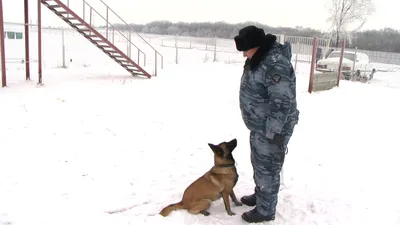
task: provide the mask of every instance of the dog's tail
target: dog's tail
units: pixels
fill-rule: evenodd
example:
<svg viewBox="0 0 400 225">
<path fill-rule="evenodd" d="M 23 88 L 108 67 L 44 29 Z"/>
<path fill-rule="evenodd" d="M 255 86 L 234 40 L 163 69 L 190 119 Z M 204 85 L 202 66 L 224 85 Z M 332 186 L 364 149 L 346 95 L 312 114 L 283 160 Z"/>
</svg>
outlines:
<svg viewBox="0 0 400 225">
<path fill-rule="evenodd" d="M 164 216 L 164 217 L 169 215 L 172 211 L 180 209 L 183 209 L 183 204 L 182 202 L 178 202 L 178 203 L 171 204 L 167 206 L 161 210 L 160 215 Z"/>
</svg>

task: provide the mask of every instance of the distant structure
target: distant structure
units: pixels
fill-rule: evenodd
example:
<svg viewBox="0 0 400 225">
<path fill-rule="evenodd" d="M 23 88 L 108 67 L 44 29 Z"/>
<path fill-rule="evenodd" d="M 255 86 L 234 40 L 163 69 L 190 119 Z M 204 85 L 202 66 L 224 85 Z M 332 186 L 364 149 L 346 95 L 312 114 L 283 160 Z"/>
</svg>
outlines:
<svg viewBox="0 0 400 225">
<path fill-rule="evenodd" d="M 37 22 L 38 36 L 37 40 L 38 50 L 38 84 L 42 85 L 42 20 L 41 16 L 42 12 L 42 4 L 82 35 L 90 42 L 107 55 L 133 76 L 144 76 L 148 78 L 153 76 L 144 69 L 147 58 L 145 52 L 132 42 L 131 34 L 135 34 L 149 47 L 153 50 L 154 61 L 154 76 L 157 76 L 158 56 L 161 60 L 161 70 L 163 67 L 163 56 L 148 42 L 127 23 L 114 11 L 105 3 L 101 0 L 100 1 L 106 10 L 105 14 L 99 14 L 99 11 L 93 8 L 86 0 L 82 0 L 82 10 L 74 12 L 69 6 L 69 0 L 65 4 L 60 0 L 36 0 L 38 17 Z M 16 41 L 24 38 L 25 48 L 25 61 L 26 80 L 30 80 L 30 74 L 29 31 L 29 17 L 28 0 L 24 0 L 24 31 L 22 32 L 15 27 L 9 26 L 5 27 L 3 15 L 3 5 L 2 0 L 0 0 L 0 67 L 2 79 L 2 88 L 7 85 L 6 79 L 5 56 L 5 40 Z M 116 28 L 109 20 L 109 13 L 113 17 L 117 18 L 124 24 L 130 28 L 127 37 L 124 32 Z M 102 30 L 95 28 L 92 24 L 93 14 L 96 14 L 97 18 L 103 18 L 105 25 L 105 34 L 102 34 Z M 118 47 L 114 41 L 114 33 L 118 33 L 124 37 L 126 45 L 124 48 Z M 134 49 L 134 53 L 138 55 L 136 63 L 131 57 L 132 53 L 132 46 Z M 143 66 L 139 65 L 141 54 L 143 57 Z M 76 12 L 82 12 L 82 15 L 78 15 Z"/>
<path fill-rule="evenodd" d="M 22 30 L 21 26 L 11 25 L 13 24 L 6 24 L 8 23 L 4 24 L 4 31 L 5 39 L 8 40 L 23 40 L 23 28 Z"/>
</svg>

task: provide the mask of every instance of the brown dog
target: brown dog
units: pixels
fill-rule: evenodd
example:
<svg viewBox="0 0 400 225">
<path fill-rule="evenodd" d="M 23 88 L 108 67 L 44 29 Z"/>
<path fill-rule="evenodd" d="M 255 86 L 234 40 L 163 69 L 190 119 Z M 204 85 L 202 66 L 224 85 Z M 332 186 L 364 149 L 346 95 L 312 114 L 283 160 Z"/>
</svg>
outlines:
<svg viewBox="0 0 400 225">
<path fill-rule="evenodd" d="M 210 206 L 212 201 L 219 199 L 222 196 L 226 210 L 228 215 L 236 215 L 231 211 L 229 197 L 229 195 L 237 206 L 242 206 L 242 203 L 238 201 L 233 190 L 233 189 L 237 182 L 239 177 L 235 166 L 235 161 L 231 152 L 237 147 L 237 140 L 234 139 L 229 142 L 223 142 L 217 145 L 208 144 L 214 154 L 214 166 L 207 172 L 187 187 L 180 202 L 169 205 L 162 209 L 160 213 L 162 216 L 166 216 L 176 209 L 185 209 L 189 211 L 189 213 L 196 214 L 200 213 L 206 216 L 211 215 L 207 210 Z"/>
</svg>

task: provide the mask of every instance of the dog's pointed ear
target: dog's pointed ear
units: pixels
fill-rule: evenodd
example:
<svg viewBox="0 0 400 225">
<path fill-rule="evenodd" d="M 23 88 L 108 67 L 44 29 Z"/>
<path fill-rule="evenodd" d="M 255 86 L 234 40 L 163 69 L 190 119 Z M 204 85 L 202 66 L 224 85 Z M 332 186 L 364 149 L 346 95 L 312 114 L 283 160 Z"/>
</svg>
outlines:
<svg viewBox="0 0 400 225">
<path fill-rule="evenodd" d="M 237 146 L 237 139 L 235 138 L 233 139 L 227 143 L 227 145 L 228 149 L 232 152 Z"/>
<path fill-rule="evenodd" d="M 208 144 L 210 148 L 211 148 L 215 155 L 216 154 L 220 156 L 223 155 L 223 150 L 220 146 L 209 143 Z"/>
</svg>

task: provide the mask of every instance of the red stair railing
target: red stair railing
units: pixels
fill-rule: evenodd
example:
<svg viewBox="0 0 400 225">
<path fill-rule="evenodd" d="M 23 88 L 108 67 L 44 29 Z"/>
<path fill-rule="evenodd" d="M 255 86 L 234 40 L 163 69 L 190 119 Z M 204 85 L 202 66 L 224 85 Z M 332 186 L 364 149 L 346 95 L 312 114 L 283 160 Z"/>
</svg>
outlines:
<svg viewBox="0 0 400 225">
<path fill-rule="evenodd" d="M 147 41 L 130 25 L 124 20 L 112 9 L 102 0 L 100 0 L 106 8 L 107 15 L 108 17 L 108 13 L 111 12 L 124 24 L 129 28 L 129 38 L 131 35 L 131 31 L 133 31 L 139 37 L 153 50 L 154 50 L 155 58 L 154 56 L 155 64 L 155 74 L 157 74 L 157 57 L 159 54 L 161 61 L 161 69 L 163 69 L 163 57 L 161 53 L 159 52 Z M 106 27 L 107 32 L 108 31 L 108 27 Z"/>
<path fill-rule="evenodd" d="M 133 43 L 131 35 L 132 35 L 132 30 L 152 49 L 155 51 L 155 60 L 154 64 L 155 68 L 154 75 L 157 75 L 158 64 L 157 60 L 157 56 L 161 56 L 161 70 L 163 67 L 163 56 L 141 36 L 137 32 L 132 29 L 134 28 L 128 30 L 128 34 L 125 34 L 122 30 L 117 28 L 109 19 L 111 13 L 116 16 L 120 20 L 131 28 L 126 22 L 107 5 L 102 1 L 101 2 L 106 8 L 105 17 L 97 10 L 85 0 L 82 0 L 82 5 L 80 10 L 71 7 L 70 0 L 65 0 L 67 1 L 66 5 L 86 22 L 94 29 L 99 32 L 108 40 L 118 48 L 123 49 L 121 46 L 115 43 L 115 38 L 117 34 L 121 36 L 127 43 L 125 52 L 128 57 L 132 58 L 132 45 L 137 51 L 137 58 L 136 63 L 140 66 L 141 59 L 140 55 L 143 55 L 143 65 L 146 66 L 147 58 L 146 54 L 143 50 Z M 101 19 L 102 25 L 97 25 L 97 20 L 95 26 L 93 19 L 96 15 L 96 19 Z M 100 29 L 103 25 L 105 28 L 105 36 L 102 32 L 102 30 Z M 79 15 L 79 11 L 83 12 Z"/>
</svg>

